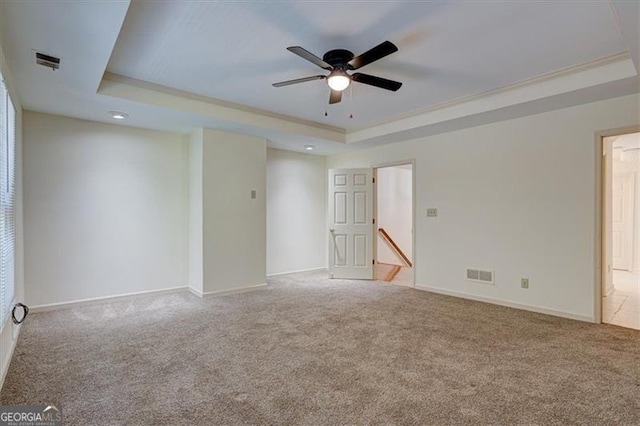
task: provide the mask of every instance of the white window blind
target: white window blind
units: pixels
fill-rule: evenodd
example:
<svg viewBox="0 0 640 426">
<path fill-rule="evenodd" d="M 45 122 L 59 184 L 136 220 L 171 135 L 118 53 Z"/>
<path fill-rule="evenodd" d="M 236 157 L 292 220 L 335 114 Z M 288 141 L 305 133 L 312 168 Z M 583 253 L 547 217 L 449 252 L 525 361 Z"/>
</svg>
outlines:
<svg viewBox="0 0 640 426">
<path fill-rule="evenodd" d="M 3 325 L 10 313 L 14 299 L 15 281 L 15 213 L 14 209 L 15 201 L 15 154 L 16 132 L 16 111 L 8 93 L 4 80 L 0 73 L 0 325 Z"/>
</svg>

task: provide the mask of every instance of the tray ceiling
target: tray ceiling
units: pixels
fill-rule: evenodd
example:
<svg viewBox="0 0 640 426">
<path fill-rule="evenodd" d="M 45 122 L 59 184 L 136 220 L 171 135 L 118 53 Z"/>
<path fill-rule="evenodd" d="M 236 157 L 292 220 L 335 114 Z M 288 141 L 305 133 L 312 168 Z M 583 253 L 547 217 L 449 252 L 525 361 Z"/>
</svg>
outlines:
<svg viewBox="0 0 640 426">
<path fill-rule="evenodd" d="M 266 137 L 271 147 L 299 150 L 306 144 L 315 144 L 319 155 L 428 135 L 573 105 L 639 92 L 640 44 L 640 5 L 630 1 L 438 2 L 266 2 L 124 1 L 78 2 L 0 1 L 0 30 L 4 51 L 21 103 L 25 109 L 111 123 L 110 110 L 127 111 L 130 119 L 118 124 L 186 133 L 200 126 Z M 319 74 L 325 72 L 285 49 L 297 44 L 321 57 L 329 49 L 344 48 L 359 54 L 387 39 L 395 43 L 399 51 L 359 71 L 404 82 L 401 89 L 394 93 L 355 83 L 338 105 L 328 106 L 329 89 L 323 80 L 279 88 L 270 86 L 274 82 Z M 54 72 L 34 64 L 34 50 L 61 57 L 61 69 Z"/>
</svg>

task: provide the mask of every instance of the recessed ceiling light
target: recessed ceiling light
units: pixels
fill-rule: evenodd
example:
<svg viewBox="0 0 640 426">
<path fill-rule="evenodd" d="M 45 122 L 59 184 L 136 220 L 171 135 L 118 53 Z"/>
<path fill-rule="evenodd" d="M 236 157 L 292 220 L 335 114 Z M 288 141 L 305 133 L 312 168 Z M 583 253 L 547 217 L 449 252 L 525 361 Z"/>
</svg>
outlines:
<svg viewBox="0 0 640 426">
<path fill-rule="evenodd" d="M 113 119 L 119 120 L 123 120 L 127 118 L 128 118 L 128 114 L 124 113 L 125 112 L 113 111 L 109 111 L 109 113 Z"/>
<path fill-rule="evenodd" d="M 315 148 L 314 145 L 304 145 L 304 149 L 308 151 L 310 151 L 314 149 Z"/>
</svg>

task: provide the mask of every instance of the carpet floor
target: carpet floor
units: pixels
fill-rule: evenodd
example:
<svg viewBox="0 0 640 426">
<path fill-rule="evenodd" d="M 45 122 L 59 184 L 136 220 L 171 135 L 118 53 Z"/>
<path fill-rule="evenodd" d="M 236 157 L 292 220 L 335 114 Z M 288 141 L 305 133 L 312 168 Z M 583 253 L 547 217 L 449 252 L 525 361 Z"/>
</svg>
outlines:
<svg viewBox="0 0 640 426">
<path fill-rule="evenodd" d="M 187 292 L 141 297 L 124 301 L 31 314 L 25 323 L 0 398 L 1 405 L 51 403 L 61 408 L 66 424 L 91 425 L 130 424 L 318 425 L 333 424 L 500 424 L 531 424 L 640 425 L 640 332 L 607 325 L 595 325 L 429 293 L 379 282 L 326 280 L 326 271 L 270 278 L 266 290 L 201 300 Z"/>
</svg>

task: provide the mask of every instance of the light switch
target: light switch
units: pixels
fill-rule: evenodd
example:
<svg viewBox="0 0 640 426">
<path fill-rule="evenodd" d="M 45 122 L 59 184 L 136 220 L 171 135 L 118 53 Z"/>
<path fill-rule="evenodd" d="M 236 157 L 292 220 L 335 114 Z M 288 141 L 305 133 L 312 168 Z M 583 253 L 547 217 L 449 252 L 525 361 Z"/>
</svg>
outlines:
<svg viewBox="0 0 640 426">
<path fill-rule="evenodd" d="M 437 217 L 438 215 L 438 213 L 437 208 L 427 208 L 427 217 Z"/>
<path fill-rule="evenodd" d="M 256 199 L 256 190 L 251 190 L 251 199 Z"/>
</svg>

